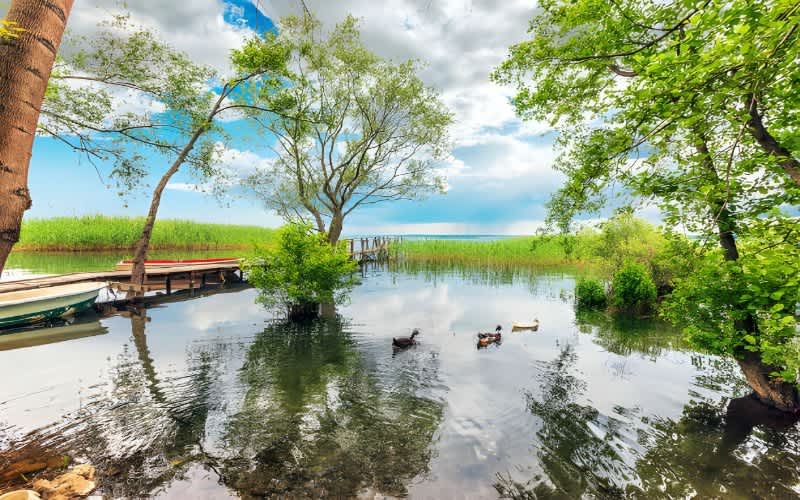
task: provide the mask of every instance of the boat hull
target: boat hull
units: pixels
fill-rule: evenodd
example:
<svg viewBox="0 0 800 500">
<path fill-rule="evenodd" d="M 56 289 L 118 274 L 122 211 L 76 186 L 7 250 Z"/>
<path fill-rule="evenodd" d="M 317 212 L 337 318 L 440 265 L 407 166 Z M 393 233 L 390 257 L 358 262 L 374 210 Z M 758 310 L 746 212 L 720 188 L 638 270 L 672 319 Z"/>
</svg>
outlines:
<svg viewBox="0 0 800 500">
<path fill-rule="evenodd" d="M 241 262 L 239 258 L 216 258 L 212 259 L 201 259 L 179 260 L 145 260 L 145 271 L 156 271 L 160 269 L 171 268 L 189 267 L 201 265 L 237 265 Z M 116 264 L 116 270 L 121 271 L 131 271 L 133 267 L 133 262 L 128 260 L 123 260 Z"/>
<path fill-rule="evenodd" d="M 20 325 L 31 324 L 53 319 L 68 317 L 91 308 L 99 293 L 98 289 L 64 297 L 56 297 L 43 300 L 38 300 L 30 303 L 16 304 L 0 307 L 0 328 L 7 328 Z"/>
</svg>

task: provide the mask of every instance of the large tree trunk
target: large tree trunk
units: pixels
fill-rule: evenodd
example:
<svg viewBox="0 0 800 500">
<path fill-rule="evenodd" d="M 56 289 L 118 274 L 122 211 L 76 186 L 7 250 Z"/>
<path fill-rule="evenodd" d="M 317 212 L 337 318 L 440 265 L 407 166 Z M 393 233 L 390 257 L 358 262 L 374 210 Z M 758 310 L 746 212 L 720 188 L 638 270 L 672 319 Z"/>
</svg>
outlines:
<svg viewBox="0 0 800 500">
<path fill-rule="evenodd" d="M 734 355 L 756 397 L 764 403 L 783 411 L 794 412 L 800 411 L 800 401 L 797 388 L 795 383 L 778 380 L 771 377 L 770 373 L 780 371 L 775 368 L 764 364 L 757 353 L 744 352 Z M 735 238 L 736 224 L 727 204 L 729 200 L 715 200 L 711 207 L 715 213 L 718 229 L 719 243 L 724 253 L 725 260 L 730 262 L 737 261 L 740 256 Z M 709 173 L 718 179 L 716 170 L 705 138 L 701 132 L 696 148 L 702 157 L 701 161 Z M 735 326 L 736 330 L 755 334 L 758 330 L 756 318 L 750 315 L 743 320 L 736 322 Z"/>
<path fill-rule="evenodd" d="M 338 213 L 334 213 L 331 219 L 328 232 L 328 240 L 331 245 L 336 245 L 338 242 L 342 232 L 343 228 L 343 218 L 342 214 Z"/>
<path fill-rule="evenodd" d="M 28 187 L 28 171 L 36 129 L 45 92 L 55 58 L 74 0 L 12 0 L 7 19 L 16 22 L 17 26 L 25 30 L 15 39 L 8 39 L 0 42 L 0 273 L 13 246 L 19 239 L 21 225 L 24 212 L 32 205 Z"/>
</svg>

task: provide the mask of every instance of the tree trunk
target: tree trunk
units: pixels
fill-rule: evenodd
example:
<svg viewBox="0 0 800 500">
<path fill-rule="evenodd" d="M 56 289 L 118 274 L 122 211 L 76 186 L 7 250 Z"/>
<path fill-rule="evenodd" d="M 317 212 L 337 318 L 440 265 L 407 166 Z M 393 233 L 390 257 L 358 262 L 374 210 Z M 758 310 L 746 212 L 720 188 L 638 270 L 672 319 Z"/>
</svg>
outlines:
<svg viewBox="0 0 800 500">
<path fill-rule="evenodd" d="M 783 169 L 797 185 L 800 185 L 800 161 L 794 158 L 790 151 L 777 141 L 769 132 L 766 128 L 763 122 L 762 117 L 758 110 L 758 104 L 753 94 L 748 94 L 745 99 L 745 103 L 748 108 L 750 118 L 747 123 L 750 133 L 756 141 L 766 153 L 776 158 L 779 164 Z"/>
<path fill-rule="evenodd" d="M 774 407 L 783 411 L 796 412 L 800 411 L 800 401 L 796 384 L 773 379 L 769 374 L 778 370 L 763 363 L 758 354 L 750 352 L 736 353 L 735 357 L 756 397 L 765 404 Z M 716 214 L 720 247 L 723 249 L 725 260 L 731 262 L 739 260 L 739 254 L 735 238 L 736 224 L 728 208 L 728 200 L 715 200 L 712 204 L 712 208 Z M 719 181 L 707 143 L 703 134 L 698 134 L 699 138 L 696 148 L 702 157 L 701 161 L 712 176 Z M 755 318 L 752 314 L 735 323 L 736 330 L 756 334 L 759 329 Z"/>
<path fill-rule="evenodd" d="M 756 397 L 765 404 L 776 408 L 785 412 L 800 413 L 800 398 L 796 384 L 776 379 L 769 374 L 776 369 L 763 363 L 758 354 L 749 352 L 736 359 L 749 385 L 754 391 Z"/>
<path fill-rule="evenodd" d="M 149 210 L 141 235 L 135 246 L 131 276 L 131 283 L 143 285 L 146 278 L 145 261 L 147 257 L 150 239 L 160 204 L 161 196 L 169 181 L 182 165 L 194 147 L 198 139 L 207 131 L 210 124 L 215 118 L 224 100 L 227 96 L 227 85 L 220 94 L 208 115 L 205 123 L 197 126 L 190 139 L 181 151 L 172 165 L 161 178 L 153 193 Z"/>
<path fill-rule="evenodd" d="M 338 242 L 342 232 L 343 228 L 343 217 L 341 213 L 334 213 L 329 226 L 328 235 L 328 240 L 331 245 L 336 245 Z"/>
<path fill-rule="evenodd" d="M 183 149 L 172 165 L 161 178 L 153 193 L 147 217 L 140 236 L 135 246 L 131 276 L 131 284 L 143 285 L 146 278 L 146 273 L 145 262 L 147 258 L 149 244 L 160 203 L 162 194 L 171 177 L 177 172 L 194 146 L 199 137 L 204 133 L 205 129 L 198 129 Z"/>
<path fill-rule="evenodd" d="M 28 185 L 28 171 L 36 129 L 45 92 L 55 58 L 74 0 L 12 0 L 7 19 L 23 29 L 18 38 L 3 40 L 0 44 L 0 273 L 13 246 L 19 239 L 21 225 L 24 212 L 32 205 Z"/>
</svg>

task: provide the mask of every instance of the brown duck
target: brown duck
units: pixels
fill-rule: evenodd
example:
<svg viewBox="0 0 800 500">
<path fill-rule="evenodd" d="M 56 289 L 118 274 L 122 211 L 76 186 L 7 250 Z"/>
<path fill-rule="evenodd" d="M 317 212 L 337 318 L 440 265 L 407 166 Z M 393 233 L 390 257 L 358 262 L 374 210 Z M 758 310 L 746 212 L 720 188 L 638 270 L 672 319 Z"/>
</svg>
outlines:
<svg viewBox="0 0 800 500">
<path fill-rule="evenodd" d="M 494 333 L 478 333 L 478 347 L 485 347 L 492 343 L 501 342 L 502 338 L 502 332 L 501 334 L 502 326 L 498 325 L 496 328 Z"/>
<path fill-rule="evenodd" d="M 415 328 L 409 337 L 396 337 L 392 339 L 392 343 L 393 347 L 398 348 L 406 348 L 415 345 L 416 343 L 415 337 L 420 334 L 419 329 Z"/>
</svg>

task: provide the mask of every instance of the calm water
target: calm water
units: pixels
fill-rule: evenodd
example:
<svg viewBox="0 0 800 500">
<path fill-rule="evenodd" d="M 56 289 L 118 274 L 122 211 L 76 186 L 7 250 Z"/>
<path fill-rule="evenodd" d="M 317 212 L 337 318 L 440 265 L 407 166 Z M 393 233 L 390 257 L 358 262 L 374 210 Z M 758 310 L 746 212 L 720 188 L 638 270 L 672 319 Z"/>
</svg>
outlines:
<svg viewBox="0 0 800 500">
<path fill-rule="evenodd" d="M 800 428 L 790 423 L 780 427 L 739 417 L 751 402 L 734 362 L 690 351 L 675 332 L 658 322 L 619 322 L 601 315 L 575 316 L 569 297 L 574 284 L 570 275 L 435 269 L 371 270 L 337 317 L 299 326 L 277 322 L 253 302 L 255 291 L 243 287 L 103 319 L 89 318 L 31 341 L 30 336 L 0 339 L 0 472 L 11 458 L 65 456 L 97 465 L 102 493 L 113 496 L 176 498 L 409 496 L 415 498 L 615 498 L 790 498 L 800 496 Z M 502 344 L 477 350 L 475 332 L 534 318 L 543 322 L 539 332 L 506 333 Z M 393 353 L 390 338 L 406 334 L 415 326 L 423 331 L 416 348 Z"/>
</svg>

